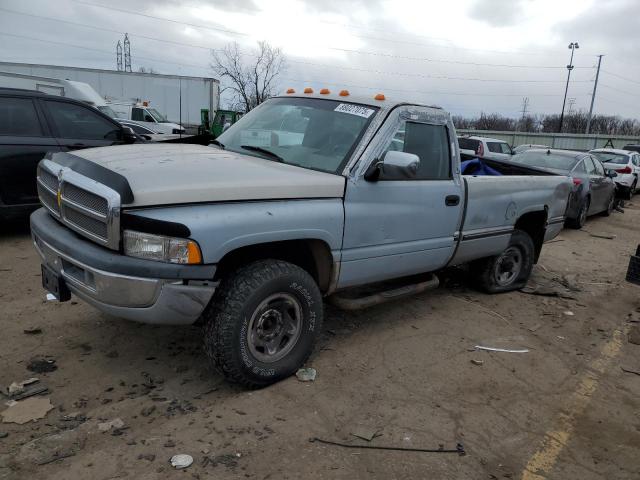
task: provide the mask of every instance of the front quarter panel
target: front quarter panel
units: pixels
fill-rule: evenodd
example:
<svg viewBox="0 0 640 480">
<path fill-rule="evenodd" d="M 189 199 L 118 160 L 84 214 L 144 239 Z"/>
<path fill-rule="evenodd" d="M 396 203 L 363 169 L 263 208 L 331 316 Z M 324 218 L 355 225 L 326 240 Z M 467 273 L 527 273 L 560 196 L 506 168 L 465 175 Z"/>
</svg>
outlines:
<svg viewBox="0 0 640 480">
<path fill-rule="evenodd" d="M 343 221 L 344 217 L 342 199 L 326 199 L 242 202 L 231 202 L 151 208 L 127 211 L 129 213 L 149 218 L 184 224 L 191 232 L 190 238 L 197 241 L 201 248 L 204 264 L 216 264 L 228 253 L 240 247 L 279 241 L 305 239 L 315 239 L 324 241 L 333 253 L 334 261 L 338 261 L 342 240 Z"/>
</svg>

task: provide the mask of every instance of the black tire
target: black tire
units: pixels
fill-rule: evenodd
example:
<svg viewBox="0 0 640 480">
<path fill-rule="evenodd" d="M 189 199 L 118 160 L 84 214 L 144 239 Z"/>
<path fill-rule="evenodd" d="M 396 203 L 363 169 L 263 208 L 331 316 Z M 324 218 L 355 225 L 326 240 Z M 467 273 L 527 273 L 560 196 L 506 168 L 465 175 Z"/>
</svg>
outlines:
<svg viewBox="0 0 640 480">
<path fill-rule="evenodd" d="M 615 191 L 611 196 L 607 204 L 607 209 L 602 212 L 601 213 L 602 216 L 606 217 L 610 216 L 614 209 L 615 205 Z"/>
<path fill-rule="evenodd" d="M 212 364 L 228 381 L 252 388 L 260 388 L 276 382 L 293 374 L 301 367 L 311 354 L 322 325 L 323 315 L 322 296 L 313 278 L 302 268 L 281 260 L 261 260 L 239 268 L 222 281 L 213 298 L 203 314 L 204 324 L 204 349 Z M 287 333 L 285 323 L 296 323 L 295 317 L 299 326 L 296 334 Z M 275 354 L 268 351 L 270 340 L 278 344 L 272 348 L 282 348 Z"/>
<path fill-rule="evenodd" d="M 630 196 L 629 200 L 634 195 L 637 193 L 637 179 L 635 179 L 631 187 L 630 186 L 629 198 Z"/>
<path fill-rule="evenodd" d="M 589 207 L 590 203 L 590 199 L 587 197 L 582 203 L 578 211 L 578 214 L 576 218 L 567 219 L 566 223 L 570 228 L 577 229 L 581 229 L 586 222 Z"/>
<path fill-rule="evenodd" d="M 521 230 L 514 230 L 507 248 L 499 255 L 474 262 L 471 267 L 477 284 L 483 290 L 489 293 L 497 293 L 510 291 L 522 288 L 526 285 L 532 270 L 534 262 L 535 250 L 533 241 L 527 233 Z M 513 268 L 509 276 L 505 276 L 504 270 L 508 270 L 510 261 L 513 267 L 515 262 L 511 255 L 519 255 L 519 268 Z"/>
</svg>

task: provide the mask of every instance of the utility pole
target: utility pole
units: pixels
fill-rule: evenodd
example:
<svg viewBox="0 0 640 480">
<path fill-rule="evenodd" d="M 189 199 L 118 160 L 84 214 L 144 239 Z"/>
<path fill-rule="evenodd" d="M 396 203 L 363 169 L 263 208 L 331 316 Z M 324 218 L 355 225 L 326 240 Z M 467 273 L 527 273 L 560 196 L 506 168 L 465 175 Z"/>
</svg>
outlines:
<svg viewBox="0 0 640 480">
<path fill-rule="evenodd" d="M 562 129 L 564 117 L 564 113 L 567 95 L 570 77 L 571 72 L 574 68 L 573 63 L 574 51 L 579 48 L 578 42 L 571 42 L 568 47 L 571 51 L 570 63 L 567 66 L 568 74 L 567 79 L 564 96 L 562 109 L 559 122 L 558 133 L 562 133 Z"/>
<path fill-rule="evenodd" d="M 524 97 L 522 103 L 522 107 L 521 114 L 522 112 L 521 121 L 523 127 L 524 125 L 524 120 L 525 120 L 528 109 L 529 101 L 529 97 Z"/>
<path fill-rule="evenodd" d="M 529 101 L 529 97 L 524 97 L 522 103 L 522 118 L 523 120 L 526 116 L 528 109 Z"/>
<path fill-rule="evenodd" d="M 594 85 L 591 102 L 590 107 L 587 123 L 586 130 L 585 134 L 589 134 L 591 121 L 595 98 L 598 81 L 602 57 L 605 55 L 598 55 L 598 62 L 596 75 Z"/>
</svg>

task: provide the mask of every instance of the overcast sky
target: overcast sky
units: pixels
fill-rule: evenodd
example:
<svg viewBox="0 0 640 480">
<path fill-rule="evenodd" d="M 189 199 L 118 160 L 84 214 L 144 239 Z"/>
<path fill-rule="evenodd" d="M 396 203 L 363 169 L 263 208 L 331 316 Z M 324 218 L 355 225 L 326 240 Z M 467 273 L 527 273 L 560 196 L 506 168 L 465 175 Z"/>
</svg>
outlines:
<svg viewBox="0 0 640 480">
<path fill-rule="evenodd" d="M 150 67 L 161 73 L 200 76 L 215 76 L 209 67 L 210 51 L 234 40 L 249 53 L 260 39 L 282 48 L 289 64 L 280 81 L 280 87 L 346 88 L 355 93 L 374 94 L 381 91 L 388 96 L 440 105 L 455 114 L 476 115 L 483 111 L 518 117 L 525 96 L 529 98 L 529 113 L 558 112 L 562 106 L 571 41 L 579 42 L 567 98 L 574 99 L 573 108 L 588 110 L 598 54 L 604 54 L 594 112 L 640 118 L 640 0 L 295 0 L 232 0 L 210 1 L 144 0 L 0 0 L 0 61 L 116 69 L 115 45 L 126 31 L 130 36 L 133 68 Z"/>
</svg>

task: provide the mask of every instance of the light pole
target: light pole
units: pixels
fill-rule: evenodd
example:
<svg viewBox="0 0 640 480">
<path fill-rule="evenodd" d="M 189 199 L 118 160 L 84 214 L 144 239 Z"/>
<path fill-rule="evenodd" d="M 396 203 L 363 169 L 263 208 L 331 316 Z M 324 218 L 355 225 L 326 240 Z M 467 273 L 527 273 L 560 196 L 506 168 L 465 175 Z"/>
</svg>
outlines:
<svg viewBox="0 0 640 480">
<path fill-rule="evenodd" d="M 568 73 L 563 102 L 562 110 L 560 118 L 559 123 L 558 133 L 561 133 L 563 124 L 565 105 L 567 96 L 568 88 L 570 77 L 571 72 L 574 68 L 573 63 L 574 50 L 579 48 L 578 42 L 571 42 L 568 47 L 571 51 L 570 63 L 567 66 Z"/>
</svg>

